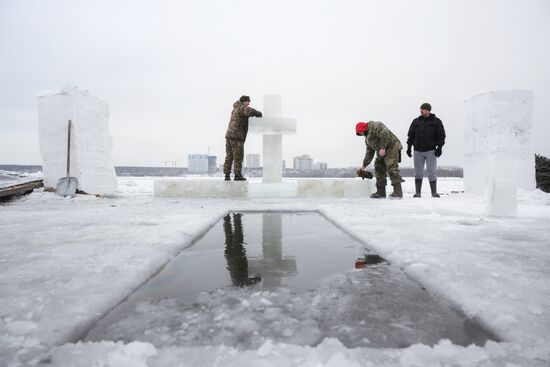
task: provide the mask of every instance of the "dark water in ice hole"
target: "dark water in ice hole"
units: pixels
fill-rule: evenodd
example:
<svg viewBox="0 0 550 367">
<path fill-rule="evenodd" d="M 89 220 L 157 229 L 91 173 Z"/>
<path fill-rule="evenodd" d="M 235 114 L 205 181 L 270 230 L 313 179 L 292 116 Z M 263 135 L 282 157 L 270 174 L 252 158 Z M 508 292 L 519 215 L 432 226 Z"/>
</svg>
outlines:
<svg viewBox="0 0 550 367">
<path fill-rule="evenodd" d="M 415 343 L 435 344 L 444 337 L 460 345 L 482 344 L 488 339 L 496 339 L 462 314 L 432 296 L 418 283 L 394 266 L 390 264 L 317 213 L 233 213 L 225 217 L 192 246 L 183 251 L 158 274 L 102 319 L 86 336 L 85 341 L 111 340 L 146 341 L 158 346 L 178 345 L 183 346 L 228 345 L 243 349 L 257 348 L 267 340 L 303 345 L 316 345 L 327 337 L 337 338 L 348 347 L 405 347 Z"/>
</svg>

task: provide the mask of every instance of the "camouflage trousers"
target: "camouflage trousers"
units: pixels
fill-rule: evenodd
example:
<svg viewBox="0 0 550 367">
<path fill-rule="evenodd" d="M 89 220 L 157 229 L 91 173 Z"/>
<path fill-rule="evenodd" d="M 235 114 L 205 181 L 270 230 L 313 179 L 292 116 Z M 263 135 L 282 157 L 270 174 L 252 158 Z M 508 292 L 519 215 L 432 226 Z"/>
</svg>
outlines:
<svg viewBox="0 0 550 367">
<path fill-rule="evenodd" d="M 244 141 L 237 140 L 233 139 L 226 139 L 226 155 L 224 165 L 224 174 L 229 175 L 233 164 L 233 172 L 236 174 L 241 174 L 242 170 L 242 165 L 244 157 Z"/>
<path fill-rule="evenodd" d="M 403 182 L 401 177 L 398 165 L 400 154 L 400 149 L 390 149 L 386 150 L 386 154 L 382 157 L 377 154 L 377 158 L 375 160 L 374 165 L 376 181 L 376 187 L 385 187 L 387 184 L 387 175 L 389 175 L 392 185 Z"/>
</svg>

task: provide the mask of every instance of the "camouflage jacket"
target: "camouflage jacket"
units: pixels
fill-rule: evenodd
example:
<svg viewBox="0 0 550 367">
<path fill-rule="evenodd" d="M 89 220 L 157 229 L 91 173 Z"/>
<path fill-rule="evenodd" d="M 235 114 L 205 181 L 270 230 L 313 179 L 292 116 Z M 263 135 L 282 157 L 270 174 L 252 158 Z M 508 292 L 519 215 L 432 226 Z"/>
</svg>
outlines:
<svg viewBox="0 0 550 367">
<path fill-rule="evenodd" d="M 368 133 L 365 138 L 366 152 L 363 162 L 363 166 L 368 166 L 373 159 L 375 154 L 382 148 L 389 150 L 401 150 L 402 146 L 400 140 L 381 122 L 368 121 Z"/>
<path fill-rule="evenodd" d="M 233 109 L 230 120 L 225 137 L 227 139 L 232 139 L 241 141 L 245 141 L 247 136 L 248 131 L 249 117 L 253 116 L 260 117 L 263 115 L 258 111 L 250 107 L 245 107 L 239 100 L 233 104 Z"/>
</svg>

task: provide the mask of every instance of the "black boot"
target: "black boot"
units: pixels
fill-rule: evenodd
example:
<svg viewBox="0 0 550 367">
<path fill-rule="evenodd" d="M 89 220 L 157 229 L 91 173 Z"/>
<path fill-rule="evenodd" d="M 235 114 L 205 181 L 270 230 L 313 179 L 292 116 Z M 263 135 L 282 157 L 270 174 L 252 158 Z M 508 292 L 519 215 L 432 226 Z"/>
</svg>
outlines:
<svg viewBox="0 0 550 367">
<path fill-rule="evenodd" d="M 234 180 L 235 181 L 246 181 L 246 178 L 242 176 L 243 175 L 239 172 L 240 173 L 235 173 Z"/>
<path fill-rule="evenodd" d="M 437 192 L 437 181 L 430 181 L 431 194 L 433 198 L 440 198 L 440 196 Z"/>
<path fill-rule="evenodd" d="M 230 175 L 231 174 L 225 174 L 225 181 L 230 181 L 231 180 Z"/>
<path fill-rule="evenodd" d="M 421 191 L 422 183 L 423 179 L 415 179 L 415 194 L 412 196 L 415 198 L 421 198 Z"/>
<path fill-rule="evenodd" d="M 371 198 L 376 199 L 386 198 L 386 186 L 378 186 L 377 184 L 377 190 L 374 194 L 370 195 Z"/>
<path fill-rule="evenodd" d="M 394 192 L 388 197 L 395 199 L 400 199 L 403 197 L 402 188 L 402 184 L 400 183 L 395 183 L 394 185 L 393 183 Z"/>
</svg>

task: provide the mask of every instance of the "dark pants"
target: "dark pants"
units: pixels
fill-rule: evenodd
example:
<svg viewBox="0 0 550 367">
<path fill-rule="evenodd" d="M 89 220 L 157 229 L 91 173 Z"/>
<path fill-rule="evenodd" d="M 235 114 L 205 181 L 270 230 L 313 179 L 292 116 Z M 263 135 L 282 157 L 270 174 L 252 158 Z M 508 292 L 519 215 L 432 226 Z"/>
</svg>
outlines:
<svg viewBox="0 0 550 367">
<path fill-rule="evenodd" d="M 387 182 L 387 176 L 389 175 L 392 185 L 403 182 L 401 177 L 398 165 L 400 153 L 400 149 L 388 149 L 384 157 L 378 155 L 374 162 L 376 182 L 376 187 L 386 186 Z"/>
<path fill-rule="evenodd" d="M 233 164 L 233 170 L 235 174 L 242 174 L 242 164 L 244 157 L 244 141 L 237 140 L 233 139 L 226 139 L 226 156 L 224 164 L 224 174 L 229 175 Z"/>
</svg>

